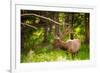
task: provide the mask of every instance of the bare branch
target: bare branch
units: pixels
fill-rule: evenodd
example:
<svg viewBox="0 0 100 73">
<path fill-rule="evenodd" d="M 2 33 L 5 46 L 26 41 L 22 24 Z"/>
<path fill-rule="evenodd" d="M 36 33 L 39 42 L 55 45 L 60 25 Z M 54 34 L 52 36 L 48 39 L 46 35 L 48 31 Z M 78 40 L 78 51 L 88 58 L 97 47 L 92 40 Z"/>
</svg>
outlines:
<svg viewBox="0 0 100 73">
<path fill-rule="evenodd" d="M 36 27 L 25 23 L 20 23 L 23 25 L 25 25 L 32 28 L 37 29 Z"/>
<path fill-rule="evenodd" d="M 50 21 L 56 24 L 60 25 L 61 23 L 58 22 L 50 18 L 46 17 L 36 14 L 32 13 L 33 14 L 21 14 L 21 16 L 32 16 L 30 15 L 35 16 L 36 16 Z"/>
</svg>

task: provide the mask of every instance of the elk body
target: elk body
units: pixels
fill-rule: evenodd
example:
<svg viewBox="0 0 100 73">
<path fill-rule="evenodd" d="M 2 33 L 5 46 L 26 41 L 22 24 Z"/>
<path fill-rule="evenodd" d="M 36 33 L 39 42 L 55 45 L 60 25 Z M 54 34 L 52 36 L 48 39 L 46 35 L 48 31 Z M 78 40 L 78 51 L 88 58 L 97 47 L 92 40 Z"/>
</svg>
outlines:
<svg viewBox="0 0 100 73">
<path fill-rule="evenodd" d="M 68 40 L 66 43 L 66 47 L 64 48 L 67 48 L 69 52 L 74 53 L 78 52 L 80 48 L 80 43 L 79 39 L 75 39 L 71 40 Z"/>
<path fill-rule="evenodd" d="M 54 41 L 54 46 L 56 47 L 63 48 L 72 54 L 72 56 L 79 51 L 80 47 L 80 43 L 81 44 L 79 39 L 75 39 L 71 40 L 71 39 L 66 42 L 62 41 L 60 38 L 56 38 Z"/>
</svg>

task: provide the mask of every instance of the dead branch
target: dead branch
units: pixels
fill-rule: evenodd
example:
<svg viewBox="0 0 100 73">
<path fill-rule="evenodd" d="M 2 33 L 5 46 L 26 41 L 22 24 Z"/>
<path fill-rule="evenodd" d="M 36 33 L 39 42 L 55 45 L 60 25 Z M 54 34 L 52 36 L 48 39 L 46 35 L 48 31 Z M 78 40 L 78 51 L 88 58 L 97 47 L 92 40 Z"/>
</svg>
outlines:
<svg viewBox="0 0 100 73">
<path fill-rule="evenodd" d="M 25 25 L 34 29 L 38 29 L 36 27 L 25 23 L 20 23 L 23 25 Z"/>
<path fill-rule="evenodd" d="M 50 21 L 56 24 L 60 25 L 61 23 L 58 22 L 50 18 L 43 16 L 37 14 L 31 13 L 33 14 L 21 14 L 21 16 L 32 16 L 30 15 L 34 16 L 38 16 L 37 17 L 45 19 Z"/>
</svg>

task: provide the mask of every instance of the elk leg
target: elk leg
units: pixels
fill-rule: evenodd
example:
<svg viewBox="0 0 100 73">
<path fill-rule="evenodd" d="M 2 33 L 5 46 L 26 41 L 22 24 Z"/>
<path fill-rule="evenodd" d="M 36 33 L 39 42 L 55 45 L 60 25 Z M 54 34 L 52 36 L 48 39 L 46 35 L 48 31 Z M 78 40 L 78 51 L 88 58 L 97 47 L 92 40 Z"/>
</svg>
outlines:
<svg viewBox="0 0 100 73">
<path fill-rule="evenodd" d="M 75 53 L 72 53 L 72 60 L 76 59 L 75 58 Z"/>
</svg>

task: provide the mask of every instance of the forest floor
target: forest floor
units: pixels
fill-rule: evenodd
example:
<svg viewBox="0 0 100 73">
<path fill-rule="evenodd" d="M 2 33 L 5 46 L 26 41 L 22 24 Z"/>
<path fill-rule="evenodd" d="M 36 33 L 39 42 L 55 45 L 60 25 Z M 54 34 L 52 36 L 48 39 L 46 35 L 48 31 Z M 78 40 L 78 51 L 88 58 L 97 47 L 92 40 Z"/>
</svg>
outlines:
<svg viewBox="0 0 100 73">
<path fill-rule="evenodd" d="M 25 55 L 26 54 L 21 54 L 21 63 L 25 63 L 38 62 L 46 62 L 61 61 L 76 60 L 88 60 L 90 56 L 89 53 L 90 52 L 89 49 L 89 45 L 85 44 L 83 46 L 82 44 L 78 53 L 73 56 L 75 57 L 72 57 L 72 54 L 67 52 L 68 51 L 60 49 L 58 50 L 59 49 L 54 49 L 52 45 L 50 44 L 46 45 L 48 44 L 43 45 L 45 44 L 38 44 L 40 45 L 36 45 L 34 49 L 33 47 L 33 49 L 29 51 L 29 53 Z"/>
</svg>

